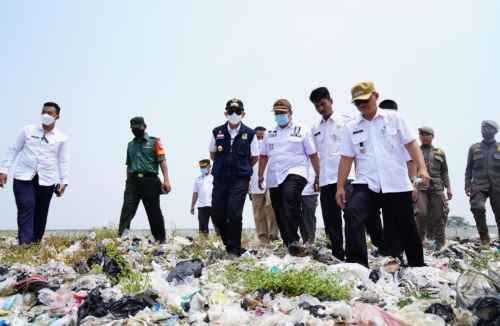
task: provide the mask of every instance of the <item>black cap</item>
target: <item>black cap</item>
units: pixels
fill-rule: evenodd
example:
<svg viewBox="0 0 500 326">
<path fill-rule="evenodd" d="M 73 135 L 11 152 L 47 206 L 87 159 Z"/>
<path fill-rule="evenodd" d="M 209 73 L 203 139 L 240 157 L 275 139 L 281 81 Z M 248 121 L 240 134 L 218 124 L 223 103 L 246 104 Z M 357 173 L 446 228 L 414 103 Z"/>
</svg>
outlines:
<svg viewBox="0 0 500 326">
<path fill-rule="evenodd" d="M 130 120 L 130 126 L 133 127 L 139 128 L 142 127 L 146 127 L 146 124 L 143 117 L 137 116 L 139 117 L 135 117 Z"/>
<path fill-rule="evenodd" d="M 324 98 L 331 99 L 331 96 L 329 90 L 325 87 L 320 87 L 315 89 L 311 92 L 311 93 L 309 98 L 311 102 L 316 103 L 314 102 L 318 102 Z"/>
<path fill-rule="evenodd" d="M 398 110 L 398 106 L 396 102 L 394 100 L 388 99 L 386 99 L 381 102 L 380 101 L 379 107 L 382 109 L 394 110 L 396 111 Z"/>
<path fill-rule="evenodd" d="M 199 165 L 202 169 L 203 168 L 210 166 L 211 161 L 208 159 L 203 159 L 199 161 Z"/>
<path fill-rule="evenodd" d="M 254 131 L 266 131 L 266 128 L 262 126 L 258 126 L 254 128 Z"/>
<path fill-rule="evenodd" d="M 243 103 L 240 99 L 234 98 L 230 100 L 226 103 L 226 111 L 230 108 L 238 109 L 238 108 L 243 111 L 244 109 Z"/>
</svg>

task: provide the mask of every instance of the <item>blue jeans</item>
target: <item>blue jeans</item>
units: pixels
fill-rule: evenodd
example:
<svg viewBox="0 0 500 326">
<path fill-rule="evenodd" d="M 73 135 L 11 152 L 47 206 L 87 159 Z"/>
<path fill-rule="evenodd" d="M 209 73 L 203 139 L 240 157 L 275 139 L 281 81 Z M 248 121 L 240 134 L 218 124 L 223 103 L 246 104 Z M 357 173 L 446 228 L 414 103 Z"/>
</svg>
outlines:
<svg viewBox="0 0 500 326">
<path fill-rule="evenodd" d="M 44 234 L 46 225 L 50 202 L 55 189 L 55 185 L 49 186 L 40 186 L 38 180 L 37 174 L 31 181 L 25 181 L 14 179 L 13 185 L 15 198 L 18 211 L 17 219 L 18 227 L 18 238 L 19 244 L 28 244 L 40 242 Z"/>
</svg>

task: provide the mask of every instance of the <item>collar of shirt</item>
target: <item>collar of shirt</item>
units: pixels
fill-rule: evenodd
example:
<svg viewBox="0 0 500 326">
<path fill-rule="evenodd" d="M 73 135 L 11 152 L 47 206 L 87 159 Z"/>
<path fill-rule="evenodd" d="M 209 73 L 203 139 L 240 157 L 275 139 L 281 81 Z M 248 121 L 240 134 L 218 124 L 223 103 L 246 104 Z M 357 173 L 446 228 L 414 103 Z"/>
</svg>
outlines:
<svg viewBox="0 0 500 326">
<path fill-rule="evenodd" d="M 359 113 L 359 114 L 356 121 L 357 121 L 357 124 L 361 124 L 363 121 L 370 122 L 375 121 L 377 118 L 382 117 L 380 118 L 385 118 L 387 115 L 386 111 L 383 109 L 378 109 L 378 107 L 375 116 L 370 120 L 365 119 L 361 113 Z"/>
<path fill-rule="evenodd" d="M 149 136 L 147 133 L 143 133 L 145 134 L 141 137 L 134 137 L 134 141 L 147 141 L 147 140 Z"/>
<path fill-rule="evenodd" d="M 229 123 L 227 123 L 227 129 L 232 138 L 233 138 L 237 135 L 238 135 L 241 128 L 241 121 L 236 129 L 235 127 L 234 129 L 229 126 Z"/>
</svg>

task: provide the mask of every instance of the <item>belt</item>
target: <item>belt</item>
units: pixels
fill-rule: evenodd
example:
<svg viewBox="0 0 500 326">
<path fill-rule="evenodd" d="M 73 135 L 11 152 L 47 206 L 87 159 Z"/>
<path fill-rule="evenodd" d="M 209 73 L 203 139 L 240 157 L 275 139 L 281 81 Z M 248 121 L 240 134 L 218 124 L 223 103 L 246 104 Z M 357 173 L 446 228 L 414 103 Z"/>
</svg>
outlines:
<svg viewBox="0 0 500 326">
<path fill-rule="evenodd" d="M 138 177 L 136 178 L 153 177 L 157 177 L 158 175 L 157 173 L 149 172 L 133 172 L 129 173 L 129 176 Z"/>
</svg>

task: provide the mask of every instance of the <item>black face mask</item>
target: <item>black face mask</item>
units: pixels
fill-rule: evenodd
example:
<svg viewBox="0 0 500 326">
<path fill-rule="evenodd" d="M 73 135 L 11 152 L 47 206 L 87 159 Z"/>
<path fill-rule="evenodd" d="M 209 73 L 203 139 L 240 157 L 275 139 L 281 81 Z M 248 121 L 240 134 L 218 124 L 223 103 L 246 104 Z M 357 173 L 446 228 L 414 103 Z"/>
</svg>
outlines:
<svg viewBox="0 0 500 326">
<path fill-rule="evenodd" d="M 143 137 L 145 133 L 145 130 L 144 129 L 136 128 L 132 128 L 132 133 L 133 133 L 135 137 Z"/>
</svg>

